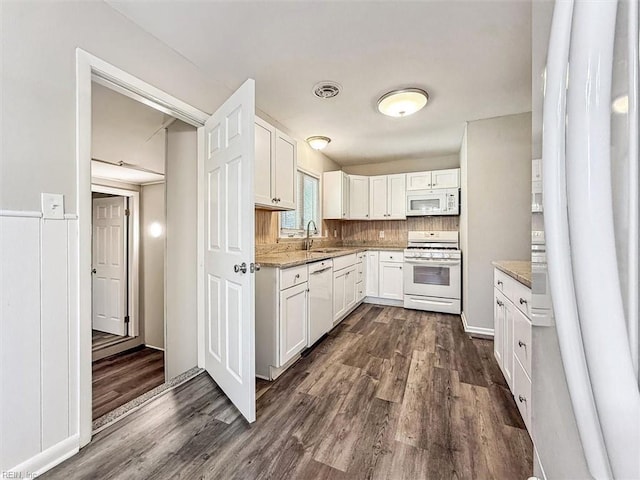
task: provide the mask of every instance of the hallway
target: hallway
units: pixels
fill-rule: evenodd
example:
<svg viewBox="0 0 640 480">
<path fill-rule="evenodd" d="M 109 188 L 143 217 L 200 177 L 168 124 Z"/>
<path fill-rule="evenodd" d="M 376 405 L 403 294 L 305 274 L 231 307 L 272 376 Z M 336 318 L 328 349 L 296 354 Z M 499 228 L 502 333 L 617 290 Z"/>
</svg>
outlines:
<svg viewBox="0 0 640 480">
<path fill-rule="evenodd" d="M 164 479 L 168 478 L 245 479 L 269 478 L 296 479 L 450 479 L 486 478 L 505 479 L 527 478 L 532 472 L 532 444 L 492 354 L 492 341 L 471 339 L 464 334 L 459 317 L 363 304 L 337 327 L 320 345 L 274 382 L 257 381 L 258 420 L 249 427 L 206 373 L 192 380 L 96 435 L 92 443 L 72 458 L 43 476 L 48 479 L 77 478 Z"/>
</svg>

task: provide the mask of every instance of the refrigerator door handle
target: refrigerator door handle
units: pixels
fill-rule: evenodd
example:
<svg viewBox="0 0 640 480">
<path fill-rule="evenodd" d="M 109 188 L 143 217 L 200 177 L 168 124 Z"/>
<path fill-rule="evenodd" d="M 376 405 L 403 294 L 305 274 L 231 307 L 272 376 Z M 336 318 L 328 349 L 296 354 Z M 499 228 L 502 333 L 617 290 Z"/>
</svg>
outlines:
<svg viewBox="0 0 640 480">
<path fill-rule="evenodd" d="M 546 71 L 543 117 L 543 200 L 548 272 L 553 307 L 562 360 L 565 369 L 568 387 L 578 429 L 589 469 L 594 478 L 611 479 L 612 475 L 593 396 L 583 348 L 573 279 L 567 210 L 565 155 L 566 93 L 572 22 L 574 18 L 574 1 L 556 1 L 552 21 Z"/>
</svg>

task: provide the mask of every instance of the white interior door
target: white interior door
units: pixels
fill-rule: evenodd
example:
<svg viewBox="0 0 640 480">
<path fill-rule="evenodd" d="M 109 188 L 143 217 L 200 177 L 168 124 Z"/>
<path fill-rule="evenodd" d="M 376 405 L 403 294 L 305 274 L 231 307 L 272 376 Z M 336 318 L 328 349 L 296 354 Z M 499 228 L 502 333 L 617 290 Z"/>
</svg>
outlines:
<svg viewBox="0 0 640 480">
<path fill-rule="evenodd" d="M 255 421 L 255 311 L 253 263 L 254 259 L 254 171 L 255 139 L 254 135 L 255 83 L 250 78 L 212 116 L 204 125 L 204 157 L 203 181 L 204 247 L 204 353 L 205 369 L 249 422 Z"/>
<path fill-rule="evenodd" d="M 126 335 L 126 329 L 125 323 L 127 278 L 126 257 L 127 225 L 126 206 L 124 197 L 93 198 L 92 257 L 93 266 L 92 289 L 92 329 L 119 335 Z"/>
</svg>

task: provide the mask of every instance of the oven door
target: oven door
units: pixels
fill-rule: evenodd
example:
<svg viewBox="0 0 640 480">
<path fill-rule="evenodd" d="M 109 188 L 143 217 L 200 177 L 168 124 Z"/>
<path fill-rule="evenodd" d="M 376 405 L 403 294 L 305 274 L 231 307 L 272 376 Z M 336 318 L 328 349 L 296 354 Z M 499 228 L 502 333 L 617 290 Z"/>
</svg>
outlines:
<svg viewBox="0 0 640 480">
<path fill-rule="evenodd" d="M 459 259 L 453 260 L 432 260 L 413 258 L 405 258 L 404 265 L 404 293 L 408 295 L 418 295 L 435 297 L 459 299 L 461 291 L 461 262 Z"/>
<path fill-rule="evenodd" d="M 406 215 L 441 215 L 446 213 L 447 205 L 447 199 L 446 190 L 440 191 L 419 191 L 407 192 L 407 206 Z"/>
</svg>

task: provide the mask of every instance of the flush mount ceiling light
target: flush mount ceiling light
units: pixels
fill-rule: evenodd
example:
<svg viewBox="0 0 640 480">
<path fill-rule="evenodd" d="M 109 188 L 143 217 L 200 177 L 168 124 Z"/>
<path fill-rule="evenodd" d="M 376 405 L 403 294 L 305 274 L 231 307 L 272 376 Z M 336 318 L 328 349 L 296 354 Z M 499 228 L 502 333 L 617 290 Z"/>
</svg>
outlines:
<svg viewBox="0 0 640 480">
<path fill-rule="evenodd" d="M 322 136 L 311 136 L 306 139 L 306 141 L 310 146 L 312 148 L 316 150 L 321 150 L 325 148 L 331 141 L 330 137 Z"/>
<path fill-rule="evenodd" d="M 429 96 L 427 92 L 421 89 L 415 88 L 409 88 L 389 92 L 382 96 L 378 101 L 378 110 L 385 115 L 395 117 L 404 117 L 415 113 L 423 108 L 427 103 Z"/>
</svg>

